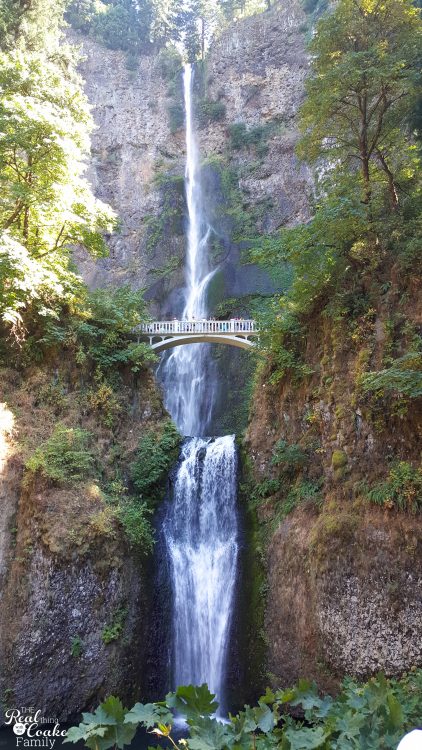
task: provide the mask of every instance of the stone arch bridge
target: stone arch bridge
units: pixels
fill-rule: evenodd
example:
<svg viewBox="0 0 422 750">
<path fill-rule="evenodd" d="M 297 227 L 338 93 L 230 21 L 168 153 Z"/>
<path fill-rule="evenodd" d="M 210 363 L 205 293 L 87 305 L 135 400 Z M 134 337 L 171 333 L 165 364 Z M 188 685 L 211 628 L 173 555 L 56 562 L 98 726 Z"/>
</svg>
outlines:
<svg viewBox="0 0 422 750">
<path fill-rule="evenodd" d="M 224 344 L 250 350 L 256 346 L 256 339 L 259 334 L 259 329 L 255 321 L 250 319 L 212 320 L 176 320 L 161 321 L 142 324 L 137 330 L 140 338 L 148 340 L 153 350 L 157 353 L 178 346 L 195 343 L 213 343 Z"/>
</svg>

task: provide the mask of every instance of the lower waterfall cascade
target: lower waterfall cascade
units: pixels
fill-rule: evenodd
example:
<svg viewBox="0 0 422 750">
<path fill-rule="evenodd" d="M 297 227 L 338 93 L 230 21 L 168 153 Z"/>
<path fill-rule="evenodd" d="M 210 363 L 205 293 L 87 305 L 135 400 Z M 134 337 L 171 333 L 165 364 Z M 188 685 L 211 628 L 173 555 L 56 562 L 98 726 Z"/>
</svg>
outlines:
<svg viewBox="0 0 422 750">
<path fill-rule="evenodd" d="M 225 665 L 236 577 L 238 552 L 236 499 L 237 457 L 234 435 L 214 439 L 192 438 L 187 440 L 183 446 L 180 465 L 175 482 L 172 502 L 168 509 L 164 529 L 170 565 L 173 596 L 174 684 L 199 684 L 206 682 L 210 690 L 217 695 L 221 706 L 224 696 Z"/>
</svg>

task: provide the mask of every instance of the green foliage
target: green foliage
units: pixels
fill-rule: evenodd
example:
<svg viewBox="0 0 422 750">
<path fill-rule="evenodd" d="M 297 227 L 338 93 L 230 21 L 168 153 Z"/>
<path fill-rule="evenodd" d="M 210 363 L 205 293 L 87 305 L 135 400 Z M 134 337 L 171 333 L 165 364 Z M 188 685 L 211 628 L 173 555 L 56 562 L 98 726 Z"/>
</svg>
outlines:
<svg viewBox="0 0 422 750">
<path fill-rule="evenodd" d="M 413 111 L 418 88 L 418 61 L 421 57 L 421 24 L 419 12 L 408 0 L 388 0 L 380 5 L 372 0 L 341 0 L 318 23 L 310 45 L 313 69 L 307 84 L 307 95 L 301 111 L 302 138 L 298 148 L 298 155 L 317 166 L 318 174 L 313 218 L 307 223 L 282 230 L 274 236 L 251 239 L 248 259 L 272 272 L 284 265 L 292 270 L 291 288 L 274 304 L 273 321 L 269 320 L 261 344 L 270 359 L 272 384 L 287 374 L 298 383 L 310 372 L 302 358 L 313 314 L 320 315 L 323 310 L 334 318 L 354 316 L 353 303 L 340 314 L 341 301 L 347 294 L 351 299 L 364 285 L 365 274 L 390 269 L 396 262 L 407 275 L 417 276 L 421 261 L 420 248 L 422 234 L 420 182 L 418 175 L 419 153 L 404 124 Z M 403 388 L 416 395 L 419 390 L 419 374 L 403 362 L 392 363 L 391 372 L 372 373 L 363 381 L 368 392 L 382 382 L 387 389 Z M 248 130 L 238 123 L 233 133 L 235 147 L 242 148 L 247 142 Z"/>
<path fill-rule="evenodd" d="M 226 113 L 226 107 L 224 102 L 218 100 L 202 99 L 198 104 L 197 108 L 198 122 L 200 128 L 206 127 L 209 123 L 224 120 Z"/>
<path fill-rule="evenodd" d="M 116 747 L 120 750 L 131 743 L 136 733 L 137 723 L 126 722 L 125 718 L 129 713 L 118 698 L 111 696 L 98 707 L 94 713 L 83 713 L 81 724 L 68 730 L 67 735 L 63 742 L 71 742 L 75 743 L 83 741 L 90 750 L 105 750 Z"/>
<path fill-rule="evenodd" d="M 75 72 L 76 58 L 70 47 L 60 43 L 59 25 L 62 20 L 62 2 L 52 4 L 49 0 L 35 0 L 29 4 L 4 1 L 0 8 L 0 20 L 10 16 L 13 49 L 6 43 L 0 56 L 0 231 L 0 319 L 20 344 L 26 333 L 25 327 L 42 325 L 45 320 L 57 317 L 63 304 L 73 304 L 82 286 L 71 265 L 71 253 L 75 245 L 84 246 L 93 256 L 104 256 L 107 250 L 103 234 L 112 230 L 115 225 L 114 212 L 95 198 L 83 174 L 85 167 L 84 161 L 89 151 L 89 133 L 92 121 L 80 80 Z"/>
<path fill-rule="evenodd" d="M 281 489 L 281 484 L 280 479 L 272 478 L 267 478 L 257 483 L 251 488 L 250 495 L 250 499 L 253 505 L 259 504 L 261 500 L 266 499 L 270 497 L 276 493 Z"/>
<path fill-rule="evenodd" d="M 422 395 L 422 352 L 418 351 L 408 353 L 392 362 L 391 366 L 383 370 L 366 373 L 360 377 L 360 384 L 364 393 L 376 394 L 378 396 L 390 393 L 407 396 L 409 398 L 420 398 Z"/>
<path fill-rule="evenodd" d="M 306 465 L 308 458 L 307 454 L 299 444 L 289 444 L 284 440 L 280 439 L 274 447 L 273 454 L 271 462 L 273 466 L 278 466 L 282 474 L 290 476 L 295 474 L 295 473 Z"/>
<path fill-rule="evenodd" d="M 146 310 L 142 292 L 134 290 L 127 286 L 114 288 L 110 287 L 85 293 L 75 306 L 71 316 L 64 317 L 57 323 L 50 322 L 46 326 L 46 332 L 40 342 L 47 346 L 68 346 L 77 351 L 77 360 L 81 365 L 87 361 L 94 366 L 99 374 L 109 381 L 120 367 L 129 366 L 132 372 L 136 372 L 150 362 L 155 361 L 154 354 L 146 343 L 137 343 L 134 328 L 146 319 Z"/>
<path fill-rule="evenodd" d="M 59 33 L 62 24 L 63 12 L 65 4 L 64 0 L 31 0 L 31 2 L 18 2 L 14 0 L 0 0 L 0 37 L 2 50 L 11 50 L 17 47 L 35 51 L 48 49 L 52 56 L 57 52 L 60 40 Z"/>
<path fill-rule="evenodd" d="M 414 468 L 409 462 L 401 461 L 394 464 L 389 473 L 387 479 L 371 488 L 366 490 L 366 494 L 370 502 L 388 508 L 396 508 L 400 510 L 416 513 L 422 510 L 422 467 Z"/>
<path fill-rule="evenodd" d="M 112 642 L 119 639 L 123 633 L 124 625 L 128 613 L 127 609 L 122 607 L 117 610 L 114 614 L 111 624 L 104 627 L 102 631 L 101 636 L 103 643 L 107 645 Z"/>
<path fill-rule="evenodd" d="M 117 515 L 122 525 L 124 531 L 132 547 L 144 555 L 147 555 L 152 552 L 154 545 L 154 533 L 150 518 L 152 511 L 145 502 L 133 499 L 126 499 L 119 504 Z"/>
<path fill-rule="evenodd" d="M 194 719 L 208 717 L 215 713 L 219 705 L 215 700 L 215 695 L 211 694 L 206 685 L 202 684 L 201 686 L 181 686 L 177 688 L 176 692 L 167 694 L 165 705 L 188 719 Z"/>
<path fill-rule="evenodd" d="M 131 548 L 140 556 L 148 556 L 152 551 L 155 543 L 154 534 L 154 530 L 151 521 L 152 509 L 144 502 L 130 493 L 125 483 L 117 477 L 116 479 L 104 485 L 104 497 L 107 504 L 113 507 L 115 516 L 120 523 Z"/>
<path fill-rule="evenodd" d="M 176 102 L 172 102 L 168 107 L 169 120 L 170 126 L 170 130 L 172 134 L 176 133 L 178 130 L 184 126 L 184 121 L 185 117 L 183 104 Z"/>
<path fill-rule="evenodd" d="M 172 46 L 167 46 L 160 51 L 157 62 L 160 73 L 163 79 L 169 82 L 173 82 L 181 73 L 182 69 L 182 59 L 180 54 L 176 47 Z"/>
<path fill-rule="evenodd" d="M 83 651 L 83 643 L 79 635 L 72 637 L 71 644 L 71 653 L 72 657 L 76 658 L 80 657 Z"/>
<path fill-rule="evenodd" d="M 108 731 L 111 725 L 122 742 L 124 726 L 133 730 L 139 725 L 165 740 L 169 738 L 176 750 L 180 750 L 186 746 L 191 750 L 231 750 L 254 747 L 258 750 L 270 750 L 277 747 L 287 750 L 305 750 L 335 748 L 343 750 L 357 750 L 361 748 L 376 748 L 380 750 L 394 750 L 404 733 L 418 724 L 420 716 L 420 695 L 422 687 L 422 670 L 415 670 L 399 680 L 388 680 L 381 674 L 360 685 L 349 679 L 345 680 L 338 696 L 334 698 L 328 695 L 321 698 L 314 684 L 301 679 L 293 689 L 272 691 L 268 688 L 255 707 L 248 706 L 223 724 L 214 715 L 217 705 L 205 685 L 198 687 L 191 686 L 179 687 L 175 693 L 169 693 L 164 702 L 145 705 L 138 703 L 128 712 L 121 708 L 117 713 L 114 709 L 115 698 L 110 698 L 98 708 L 94 714 L 84 714 L 82 723 L 68 731 L 66 741 L 75 743 L 83 739 L 86 745 L 94 750 L 96 739 L 101 750 L 111 747 L 113 743 Z M 174 710 L 187 720 L 188 738 L 177 741 L 171 737 Z M 294 718 L 285 712 L 288 706 L 303 714 L 303 719 Z M 118 745 L 119 749 L 131 741 L 133 734 Z"/>
<path fill-rule="evenodd" d="M 69 428 L 59 423 L 55 427 L 51 436 L 39 446 L 25 464 L 27 470 L 33 473 L 39 472 L 44 476 L 60 484 L 70 484 L 87 478 L 92 475 L 94 464 L 94 457 L 89 447 L 90 439 L 89 433 L 79 428 Z"/>
<path fill-rule="evenodd" d="M 140 439 L 135 459 L 131 466 L 131 478 L 134 486 L 140 497 L 153 507 L 159 500 L 164 487 L 168 472 L 178 455 L 181 438 L 176 428 L 171 420 L 167 420 L 164 425 L 161 434 L 151 431 L 147 433 Z"/>
<path fill-rule="evenodd" d="M 149 51 L 151 39 L 151 30 L 153 19 L 153 4 L 148 0 L 143 0 L 137 3 L 132 0 L 114 0 L 110 2 L 101 2 L 101 0 L 72 0 L 67 7 L 66 18 L 73 27 L 91 36 L 109 48 L 115 50 L 122 50 L 126 52 L 128 61 L 135 60 L 136 68 L 136 60 L 140 53 Z"/>
<path fill-rule="evenodd" d="M 307 96 L 301 111 L 301 124 L 303 136 L 298 152 L 308 160 L 326 159 L 334 172 L 352 169 L 355 175 L 355 183 L 362 199 L 368 205 L 388 196 L 392 209 L 399 203 L 398 186 L 410 181 L 417 170 L 416 152 L 403 127 L 403 121 L 414 103 L 418 88 L 418 67 L 422 51 L 422 28 L 419 12 L 409 0 L 389 0 L 381 5 L 371 0 L 340 0 L 333 12 L 321 19 L 309 48 L 313 58 L 313 73 L 307 83 Z"/>
<path fill-rule="evenodd" d="M 241 150 L 253 146 L 256 150 L 259 156 L 265 156 L 267 150 L 266 141 L 270 132 L 272 127 L 271 122 L 267 125 L 260 125 L 248 129 L 245 123 L 241 122 L 237 122 L 230 125 L 228 129 L 230 138 L 230 145 L 232 150 Z"/>
</svg>

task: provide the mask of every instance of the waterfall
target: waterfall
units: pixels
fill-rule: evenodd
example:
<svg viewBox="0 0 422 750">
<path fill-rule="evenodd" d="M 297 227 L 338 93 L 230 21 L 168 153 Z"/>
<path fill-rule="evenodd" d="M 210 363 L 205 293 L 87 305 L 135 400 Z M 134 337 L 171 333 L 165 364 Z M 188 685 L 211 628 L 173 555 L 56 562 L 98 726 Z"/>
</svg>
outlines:
<svg viewBox="0 0 422 750">
<path fill-rule="evenodd" d="M 236 478 L 237 458 L 233 435 L 215 439 L 191 438 L 184 445 L 174 489 L 174 497 L 165 521 L 165 533 L 170 562 L 174 602 L 173 632 L 174 644 L 174 685 L 207 683 L 211 691 L 217 695 L 221 706 L 224 695 L 225 662 L 233 599 L 238 551 L 236 512 Z"/>
<path fill-rule="evenodd" d="M 186 282 L 183 292 L 184 304 L 182 319 L 197 320 L 207 316 L 207 288 L 216 270 L 210 270 L 207 250 L 211 229 L 204 217 L 200 175 L 199 153 L 195 135 L 193 115 L 193 71 L 191 65 L 186 64 L 183 77 L 186 120 L 186 157 L 185 180 L 188 221 L 186 265 Z M 207 434 L 209 429 L 216 395 L 216 372 L 209 354 L 209 344 L 193 344 L 175 348 L 169 356 L 163 358 L 158 374 L 163 384 L 166 406 L 182 434 L 191 436 Z"/>
<path fill-rule="evenodd" d="M 226 670 L 226 658 L 237 569 L 238 547 L 238 527 L 236 507 L 237 457 L 234 436 L 214 438 L 203 437 L 209 433 L 216 393 L 216 375 L 208 344 L 192 344 L 175 348 L 169 356 L 164 356 L 158 372 L 164 389 L 165 404 L 182 434 L 188 436 L 183 445 L 171 500 L 168 505 L 163 526 L 173 597 L 172 638 L 173 670 L 173 685 L 206 683 L 222 705 Z M 186 118 L 186 160 L 185 181 L 188 221 L 183 320 L 203 319 L 207 314 L 207 288 L 215 271 L 210 268 L 207 251 L 211 229 L 204 217 L 199 155 L 195 134 L 193 112 L 193 70 L 187 63 L 184 73 L 184 95 Z"/>
</svg>

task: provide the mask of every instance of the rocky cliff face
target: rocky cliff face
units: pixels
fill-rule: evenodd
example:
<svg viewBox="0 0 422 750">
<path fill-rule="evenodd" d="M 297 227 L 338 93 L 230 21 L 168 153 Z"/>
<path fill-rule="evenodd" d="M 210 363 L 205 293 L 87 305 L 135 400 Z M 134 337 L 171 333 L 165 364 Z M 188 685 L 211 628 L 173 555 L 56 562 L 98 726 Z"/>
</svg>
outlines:
<svg viewBox="0 0 422 750">
<path fill-rule="evenodd" d="M 286 375 L 277 386 L 270 386 L 266 373 L 257 388 L 246 442 L 255 482 L 261 489 L 258 511 L 268 570 L 268 590 L 265 626 L 268 644 L 269 670 L 285 685 L 306 674 L 331 689 L 346 673 L 361 678 L 381 670 L 395 676 L 422 662 L 422 522 L 420 516 L 400 511 L 387 501 L 382 510 L 369 502 L 367 490 L 387 480 L 392 466 L 417 466 L 420 459 L 421 404 L 404 399 L 389 400 L 387 393 L 367 398 L 359 388 L 359 376 L 364 370 L 381 369 L 383 357 L 395 347 L 390 320 L 398 321 L 395 335 L 404 347 L 407 335 L 420 325 L 421 313 L 416 286 L 407 286 L 408 303 L 395 315 L 397 302 L 406 298 L 393 269 L 388 292 L 368 314 L 354 321 L 354 335 L 344 321 L 340 323 L 316 314 L 309 322 L 303 358 L 314 372 L 300 383 Z M 403 492 L 410 502 L 418 488 L 403 484 Z M 284 458 L 274 461 L 274 456 L 280 455 L 280 440 Z"/>
<path fill-rule="evenodd" d="M 243 230 L 255 233 L 260 230 L 271 231 L 283 224 L 293 223 L 306 217 L 310 177 L 294 156 L 296 133 L 294 117 L 303 94 L 303 83 L 308 64 L 304 49 L 303 12 L 298 1 L 287 8 L 280 6 L 267 13 L 236 22 L 213 43 L 203 70 L 197 69 L 197 93 L 201 152 L 206 163 L 203 178 L 208 218 L 214 228 L 212 243 L 215 262 L 220 264 L 220 285 L 225 289 L 214 291 L 211 301 L 212 306 L 228 297 L 237 297 L 272 289 L 263 271 L 241 265 L 236 213 L 249 215 L 247 228 L 242 215 L 238 215 Z M 88 176 L 98 196 L 111 204 L 121 218 L 121 231 L 110 239 L 110 258 L 94 262 L 79 257 L 79 263 L 86 280 L 93 285 L 128 282 L 137 287 L 147 287 L 154 314 L 174 314 L 178 308 L 177 290 L 182 283 L 185 207 L 183 188 L 184 150 L 181 68 L 177 60 L 166 66 L 162 55 L 140 57 L 138 71 L 127 71 L 123 53 L 107 50 L 89 39 L 70 32 L 70 40 L 81 46 L 82 58 L 80 68 L 96 126 L 92 141 L 92 156 Z M 253 136 L 233 148 L 231 127 L 241 124 Z M 220 102 L 220 119 L 201 115 L 201 104 Z M 229 169 L 233 180 L 229 196 L 226 178 Z"/>
<path fill-rule="evenodd" d="M 144 372 L 134 387 L 124 387 L 119 423 L 112 429 L 104 425 L 98 409 L 88 408 L 76 372 L 64 362 L 50 362 L 50 367 L 34 369 L 23 379 L 14 371 L 2 371 L 3 398 L 7 401 L 2 413 L 6 435 L 1 503 L 0 558 L 0 687 L 3 706 L 36 706 L 45 715 L 65 720 L 113 693 L 132 701 L 144 691 L 149 618 L 145 616 L 151 602 L 149 564 L 131 547 L 95 478 L 73 482 L 54 482 L 38 473 L 34 474 L 24 469 L 24 461 L 51 433 L 56 422 L 74 427 L 81 424 L 90 434 L 103 481 L 111 481 L 118 471 L 123 478 L 141 434 L 148 429 L 158 430 L 165 415 L 151 377 Z"/>
<path fill-rule="evenodd" d="M 158 249 L 153 241 L 151 223 L 161 216 L 166 197 L 156 180 L 160 174 L 183 174 L 184 133 L 170 134 L 168 107 L 170 100 L 167 94 L 169 83 L 160 72 L 160 61 L 154 56 L 139 57 L 139 68 L 134 72 L 126 69 L 124 53 L 106 49 L 92 40 L 69 31 L 69 40 L 80 48 L 82 57 L 80 67 L 95 123 L 95 130 L 92 137 L 92 154 L 87 175 L 98 197 L 112 205 L 121 220 L 120 231 L 109 238 L 110 255 L 107 259 L 94 261 L 84 257 L 78 257 L 78 263 L 87 282 L 94 286 L 129 283 L 136 288 L 148 286 L 152 289 L 174 256 L 182 257 L 184 249 L 180 231 L 168 232 Z M 171 286 L 181 285 L 181 278 L 173 264 Z M 162 290 L 161 298 L 165 297 L 171 287 Z M 183 206 L 177 205 L 179 212 L 183 214 Z"/>
</svg>

